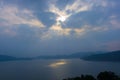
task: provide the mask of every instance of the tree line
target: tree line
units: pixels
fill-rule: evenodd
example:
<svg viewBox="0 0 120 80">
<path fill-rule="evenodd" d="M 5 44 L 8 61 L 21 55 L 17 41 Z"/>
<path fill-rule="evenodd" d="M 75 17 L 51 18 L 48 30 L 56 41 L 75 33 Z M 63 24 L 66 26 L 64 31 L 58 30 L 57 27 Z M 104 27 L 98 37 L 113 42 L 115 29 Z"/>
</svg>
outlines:
<svg viewBox="0 0 120 80">
<path fill-rule="evenodd" d="M 97 76 L 96 78 L 91 75 L 81 75 L 80 77 L 76 77 L 63 79 L 64 80 L 120 80 L 120 77 L 113 72 L 109 71 L 103 71 L 105 72 L 100 72 Z"/>
</svg>

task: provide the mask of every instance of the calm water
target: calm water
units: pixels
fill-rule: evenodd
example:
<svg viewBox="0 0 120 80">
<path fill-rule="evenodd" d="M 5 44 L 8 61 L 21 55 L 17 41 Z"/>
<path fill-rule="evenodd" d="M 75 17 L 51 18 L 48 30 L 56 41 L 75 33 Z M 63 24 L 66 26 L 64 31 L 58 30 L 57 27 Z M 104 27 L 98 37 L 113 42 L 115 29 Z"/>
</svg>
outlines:
<svg viewBox="0 0 120 80">
<path fill-rule="evenodd" d="M 78 59 L 59 59 L 55 60 L 38 60 L 22 61 L 14 61 L 4 62 L 0 62 L 0 80 L 62 80 L 63 78 L 79 76 L 82 74 L 90 74 L 95 76 L 97 74 L 101 71 L 106 71 L 104 70 L 111 71 L 112 71 L 119 75 L 120 75 L 120 63 L 104 62 L 93 62 L 85 61 Z"/>
</svg>

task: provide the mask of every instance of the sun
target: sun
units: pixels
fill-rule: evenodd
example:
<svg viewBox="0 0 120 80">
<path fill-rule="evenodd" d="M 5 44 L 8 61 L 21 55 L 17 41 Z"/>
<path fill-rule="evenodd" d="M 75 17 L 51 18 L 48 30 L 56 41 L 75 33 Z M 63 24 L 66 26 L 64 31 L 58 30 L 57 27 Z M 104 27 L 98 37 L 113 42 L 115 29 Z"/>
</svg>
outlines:
<svg viewBox="0 0 120 80">
<path fill-rule="evenodd" d="M 57 19 L 57 21 L 61 21 L 62 22 L 66 21 L 67 17 L 65 16 L 59 16 Z"/>
</svg>

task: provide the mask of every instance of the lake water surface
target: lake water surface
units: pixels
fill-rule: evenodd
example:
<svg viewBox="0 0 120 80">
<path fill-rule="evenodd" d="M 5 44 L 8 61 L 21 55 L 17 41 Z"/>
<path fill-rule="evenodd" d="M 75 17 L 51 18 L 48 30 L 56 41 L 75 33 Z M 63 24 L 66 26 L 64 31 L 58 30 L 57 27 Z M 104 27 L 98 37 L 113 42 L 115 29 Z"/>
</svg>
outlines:
<svg viewBox="0 0 120 80">
<path fill-rule="evenodd" d="M 94 76 L 97 76 L 95 75 L 102 71 L 112 71 L 116 73 L 118 75 L 120 75 L 120 63 L 114 62 L 94 62 L 86 61 L 79 59 L 51 59 L 49 60 L 37 60 L 15 61 L 0 62 L 0 80 L 62 80 L 63 78 L 72 77 L 80 76 L 82 74 L 90 74 Z"/>
</svg>

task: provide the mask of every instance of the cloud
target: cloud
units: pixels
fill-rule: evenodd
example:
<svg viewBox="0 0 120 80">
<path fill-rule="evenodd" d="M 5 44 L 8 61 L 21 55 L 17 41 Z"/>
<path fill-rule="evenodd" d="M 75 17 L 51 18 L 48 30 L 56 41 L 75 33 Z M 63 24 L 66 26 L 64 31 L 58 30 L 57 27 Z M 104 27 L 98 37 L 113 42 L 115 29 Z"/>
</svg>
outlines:
<svg viewBox="0 0 120 80">
<path fill-rule="evenodd" d="M 78 28 L 80 29 L 77 28 L 75 29 L 74 30 L 77 35 L 79 35 L 83 34 L 84 31 L 85 33 L 85 29 L 83 28 Z"/>
<path fill-rule="evenodd" d="M 79 28 L 70 28 L 67 26 L 68 27 L 63 27 L 64 21 L 65 21 L 70 17 L 73 15 L 78 13 L 81 12 L 91 10 L 89 9 L 93 6 L 91 4 L 84 2 L 80 0 L 75 0 L 77 1 L 73 1 L 75 2 L 71 4 L 67 4 L 64 9 L 60 9 L 56 4 L 57 1 L 54 1 L 54 4 L 50 3 L 49 7 L 48 12 L 50 12 L 56 15 L 55 19 L 56 21 L 57 22 L 53 24 L 43 36 L 43 38 L 46 38 L 47 36 L 47 38 L 56 34 L 57 35 L 62 36 L 66 36 L 71 35 L 71 32 L 73 32 L 73 34 L 78 34 L 76 35 L 81 34 L 86 31 L 84 30 L 86 29 L 81 28 L 83 29 Z"/>
<path fill-rule="evenodd" d="M 89 26 L 88 25 L 84 26 L 81 28 L 64 28 L 60 25 L 54 24 L 56 25 L 54 25 L 48 29 L 48 31 L 43 34 L 41 38 L 41 39 L 45 40 L 43 39 L 50 39 L 54 37 L 58 37 L 67 36 L 75 36 L 76 34 L 76 37 L 81 36 L 88 32 L 89 30 Z"/>
<path fill-rule="evenodd" d="M 51 3 L 48 11 L 54 13 L 56 16 L 56 21 L 62 21 L 61 18 L 64 17 L 62 18 L 66 19 L 75 14 L 81 12 L 90 10 L 92 6 L 92 4 L 87 3 L 80 0 L 76 0 L 75 2 L 74 0 L 74 3 L 66 5 L 65 8 L 61 10 L 60 8 L 56 6 L 56 3 L 54 4 Z"/>
<path fill-rule="evenodd" d="M 3 11 L 1 12 L 0 13 L 0 26 L 11 26 L 22 25 L 26 25 L 30 27 L 36 27 L 43 28 L 44 26 L 45 31 L 41 31 L 42 35 L 43 33 L 42 38 L 44 38 L 51 37 L 56 35 L 57 36 L 68 36 L 76 34 L 77 35 L 83 35 L 83 34 L 91 31 L 95 32 L 100 31 L 104 31 L 108 30 L 108 25 L 104 27 L 101 27 L 104 25 L 97 25 L 97 26 L 92 24 L 92 22 L 95 23 L 93 19 L 94 19 L 94 15 L 88 15 L 88 14 L 80 16 L 77 15 L 75 19 L 74 16 L 71 21 L 73 21 L 77 20 L 76 23 L 72 23 L 72 25 L 68 25 L 66 24 L 66 20 L 75 15 L 79 13 L 87 11 L 88 12 L 89 10 L 92 14 L 92 10 L 95 6 L 99 6 L 106 7 L 108 5 L 107 1 L 101 0 L 102 1 L 94 0 L 88 0 L 90 1 L 82 0 L 77 0 L 75 1 L 73 0 L 73 3 L 69 3 L 61 9 L 62 8 L 58 7 L 57 2 L 59 0 L 54 0 L 56 1 L 52 1 L 53 3 L 49 2 L 51 3 L 47 6 L 49 6 L 47 10 L 49 12 L 55 14 L 55 17 L 53 17 L 55 20 L 56 21 L 49 26 L 45 27 L 45 25 L 49 23 L 48 22 L 44 25 L 41 21 L 43 20 L 44 17 L 41 18 L 42 20 L 39 20 L 37 17 L 41 16 L 42 14 L 36 17 L 34 14 L 34 11 L 29 10 L 26 8 L 20 8 L 14 5 L 5 5 L 0 7 L 0 11 Z M 111 19 L 111 24 L 115 25 L 119 25 L 118 22 L 119 21 L 112 21 Z M 81 17 L 87 16 L 89 18 L 82 19 Z M 82 20 L 76 19 L 77 17 L 79 18 L 80 17 L 81 19 Z M 95 21 L 96 20 L 99 18 L 95 17 Z M 8 32 L 8 30 L 3 31 L 6 32 Z M 77 28 L 74 26 L 77 25 Z M 40 35 L 38 34 L 40 37 L 41 35 L 40 33 Z M 88 25 L 88 27 L 85 26 Z M 38 12 L 37 10 L 36 13 Z M 53 16 L 48 16 L 51 17 Z M 114 17 L 113 15 L 112 18 Z M 69 27 L 72 26 L 74 27 Z M 97 12 L 96 14 L 98 14 Z M 92 16 L 92 18 L 90 17 Z M 37 32 L 39 33 L 39 31 Z"/>
<path fill-rule="evenodd" d="M 58 35 L 69 35 L 71 30 L 73 29 L 69 28 L 63 28 L 59 25 L 52 25 L 54 26 L 50 27 L 50 30 L 54 31 L 58 33 Z"/>
<path fill-rule="evenodd" d="M 108 6 L 108 2 L 104 0 L 102 0 L 101 4 L 103 7 L 107 7 Z"/>
<path fill-rule="evenodd" d="M 72 53 L 82 51 L 113 50 L 115 50 L 120 49 L 120 39 L 119 34 L 120 24 L 119 11 L 120 13 L 119 3 L 120 1 L 111 0 L 36 0 L 38 1 L 30 0 L 1 0 L 5 3 L 0 4 L 0 16 L 0 44 L 1 49 L 0 50 L 4 52 L 2 53 L 8 53 L 6 52 L 16 55 L 32 55 L 34 56 L 42 54 L 42 55 L 47 54 L 61 54 Z M 115 39 L 115 42 L 111 42 L 114 41 Z"/>
<path fill-rule="evenodd" d="M 85 25 L 80 28 L 72 28 L 72 29 L 77 36 L 85 35 L 86 33 L 97 32 L 101 32 L 109 30 L 110 29 L 106 26 L 93 26 L 89 25 Z"/>
<path fill-rule="evenodd" d="M 92 31 L 98 31 L 96 32 L 100 31 L 98 32 L 105 31 L 106 31 L 110 28 L 106 27 L 104 27 L 98 26 L 100 27 L 96 27 L 92 28 Z"/>
<path fill-rule="evenodd" d="M 0 21 L 0 27 L 2 24 L 2 26 L 6 25 L 4 26 L 8 25 L 9 26 L 18 25 L 26 25 L 30 27 L 41 27 L 39 28 L 45 27 L 43 23 L 33 15 L 32 11 L 31 11 L 27 9 L 21 9 L 16 6 L 9 6 L 3 5 L 5 6 L 1 6 L 0 9 L 1 13 L 0 11 L 0 19 L 1 23 Z"/>
<path fill-rule="evenodd" d="M 76 0 L 76 2 L 75 0 L 73 4 L 69 4 L 65 7 L 65 11 L 69 11 L 71 15 L 77 13 L 85 11 L 88 11 L 91 7 L 92 5 L 82 1 L 83 0 Z"/>
<path fill-rule="evenodd" d="M 53 37 L 54 36 L 70 36 L 72 34 L 70 34 L 72 30 L 72 28 L 64 28 L 60 25 L 56 24 L 54 25 L 53 25 L 49 28 L 47 32 L 46 32 L 42 35 L 41 39 L 48 39 Z"/>
<path fill-rule="evenodd" d="M 49 10 L 49 12 L 51 12 L 55 14 L 56 15 L 56 19 L 54 20 L 59 21 L 61 21 L 60 17 L 64 17 L 66 20 L 70 15 L 71 14 L 67 14 L 67 12 L 63 10 L 61 10 L 56 6 L 53 4 L 51 4 Z"/>
<path fill-rule="evenodd" d="M 120 22 L 116 19 L 112 19 L 111 18 L 110 23 L 113 27 L 114 25 L 113 29 L 120 29 Z"/>
</svg>

